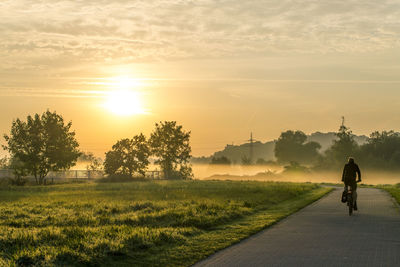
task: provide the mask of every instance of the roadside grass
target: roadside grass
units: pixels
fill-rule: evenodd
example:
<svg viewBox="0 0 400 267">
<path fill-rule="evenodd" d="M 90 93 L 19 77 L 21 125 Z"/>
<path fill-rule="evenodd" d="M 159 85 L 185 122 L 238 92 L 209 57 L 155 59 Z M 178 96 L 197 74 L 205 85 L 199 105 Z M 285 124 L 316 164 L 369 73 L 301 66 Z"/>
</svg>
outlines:
<svg viewBox="0 0 400 267">
<path fill-rule="evenodd" d="M 332 189 L 308 183 L 280 183 L 276 182 L 200 181 L 159 181 L 103 184 L 105 183 L 69 184 L 49 186 L 11 187 L 0 189 L 0 264 L 15 266 L 180 266 L 188 266 L 223 248 L 235 243 L 265 228 L 316 200 Z"/>
<path fill-rule="evenodd" d="M 399 183 L 395 185 L 380 185 L 377 187 L 385 190 L 388 191 L 399 204 L 400 204 L 400 183 Z"/>
</svg>

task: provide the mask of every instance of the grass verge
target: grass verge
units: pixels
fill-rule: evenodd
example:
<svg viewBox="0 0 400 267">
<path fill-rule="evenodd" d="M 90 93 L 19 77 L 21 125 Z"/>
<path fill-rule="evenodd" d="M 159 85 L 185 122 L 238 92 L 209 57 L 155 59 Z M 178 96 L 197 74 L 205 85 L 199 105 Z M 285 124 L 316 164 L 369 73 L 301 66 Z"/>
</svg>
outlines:
<svg viewBox="0 0 400 267">
<path fill-rule="evenodd" d="M 381 185 L 377 187 L 383 189 L 390 193 L 395 200 L 400 204 L 400 183 L 399 183 L 395 185 Z"/>
<path fill-rule="evenodd" d="M 24 187 L 11 187 L 0 190 L 0 264 L 25 266 L 188 266 L 223 248 L 235 243 L 267 227 L 318 199 L 328 192 L 330 188 L 322 188 L 315 184 L 305 183 L 247 182 L 217 181 L 154 181 L 111 184 L 82 184 Z"/>
</svg>

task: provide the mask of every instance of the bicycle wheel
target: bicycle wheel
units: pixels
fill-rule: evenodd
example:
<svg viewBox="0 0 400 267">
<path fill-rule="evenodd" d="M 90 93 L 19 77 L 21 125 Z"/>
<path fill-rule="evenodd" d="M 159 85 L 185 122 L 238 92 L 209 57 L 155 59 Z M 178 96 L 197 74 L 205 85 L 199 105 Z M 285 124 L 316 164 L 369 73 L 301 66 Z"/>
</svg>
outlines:
<svg viewBox="0 0 400 267">
<path fill-rule="evenodd" d="M 348 197 L 348 202 L 349 212 L 349 216 L 351 216 L 353 211 L 353 198 L 351 194 L 349 194 Z"/>
</svg>

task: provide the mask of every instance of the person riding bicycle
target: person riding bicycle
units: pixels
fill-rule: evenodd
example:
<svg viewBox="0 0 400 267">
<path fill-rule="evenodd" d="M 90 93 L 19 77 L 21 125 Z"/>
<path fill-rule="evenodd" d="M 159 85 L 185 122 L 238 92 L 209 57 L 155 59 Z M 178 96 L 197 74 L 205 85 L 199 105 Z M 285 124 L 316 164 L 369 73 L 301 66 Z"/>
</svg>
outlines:
<svg viewBox="0 0 400 267">
<path fill-rule="evenodd" d="M 345 185 L 345 187 L 346 191 L 349 185 L 353 193 L 354 206 L 354 210 L 357 210 L 357 183 L 362 181 L 361 180 L 361 172 L 358 165 L 354 162 L 354 158 L 350 157 L 347 164 L 345 164 L 343 171 L 342 177 L 342 181 Z M 357 176 L 358 174 L 358 180 L 356 180 Z"/>
</svg>

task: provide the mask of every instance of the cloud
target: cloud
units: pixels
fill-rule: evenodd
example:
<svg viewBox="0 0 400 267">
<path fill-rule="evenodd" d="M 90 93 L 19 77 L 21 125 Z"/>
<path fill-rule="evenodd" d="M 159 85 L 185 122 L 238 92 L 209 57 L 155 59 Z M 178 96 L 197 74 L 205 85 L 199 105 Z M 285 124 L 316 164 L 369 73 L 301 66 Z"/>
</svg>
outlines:
<svg viewBox="0 0 400 267">
<path fill-rule="evenodd" d="M 27 0 L 13 0 L 0 2 L 0 59 L 0 69 L 40 69 L 61 68 L 66 65 L 99 63 L 104 62 L 125 63 L 162 61 L 203 58 L 252 57 L 278 56 L 290 53 L 299 54 L 362 53 L 398 48 L 400 44 L 400 2 L 391 0 L 376 1 L 372 0 L 359 1 L 353 0 L 250 0 L 246 1 L 230 0 L 204 0 L 190 1 L 176 0 L 118 1 L 88 0 L 83 1 Z"/>
</svg>

